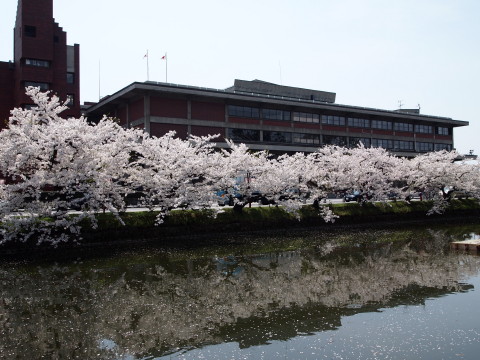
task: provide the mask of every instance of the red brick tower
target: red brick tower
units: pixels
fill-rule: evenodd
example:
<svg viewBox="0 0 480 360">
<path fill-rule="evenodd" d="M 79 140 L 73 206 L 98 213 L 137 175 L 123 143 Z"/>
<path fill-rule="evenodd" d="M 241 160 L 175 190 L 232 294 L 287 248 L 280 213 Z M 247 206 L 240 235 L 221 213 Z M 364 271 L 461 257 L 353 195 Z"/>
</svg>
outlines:
<svg viewBox="0 0 480 360">
<path fill-rule="evenodd" d="M 79 45 L 67 46 L 66 32 L 53 20 L 53 0 L 18 0 L 16 23 L 14 30 L 14 63 L 0 63 L 0 122 L 7 118 L 12 107 L 28 107 L 32 102 L 25 94 L 25 87 L 30 85 L 39 87 L 44 90 L 50 90 L 59 96 L 61 100 L 70 100 L 70 108 L 63 113 L 64 116 L 80 116 L 80 108 Z"/>
</svg>

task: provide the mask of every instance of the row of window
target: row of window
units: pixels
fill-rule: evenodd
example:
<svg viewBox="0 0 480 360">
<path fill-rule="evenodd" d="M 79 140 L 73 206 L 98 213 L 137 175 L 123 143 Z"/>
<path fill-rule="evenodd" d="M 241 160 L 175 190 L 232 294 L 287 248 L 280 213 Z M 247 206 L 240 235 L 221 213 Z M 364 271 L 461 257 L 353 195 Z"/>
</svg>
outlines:
<svg viewBox="0 0 480 360">
<path fill-rule="evenodd" d="M 355 147 L 361 143 L 366 147 L 381 147 L 389 150 L 402 151 L 413 151 L 424 152 L 444 150 L 451 150 L 451 144 L 436 144 L 429 142 L 419 142 L 396 140 L 369 138 L 358 138 L 350 137 L 347 142 L 347 137 L 343 136 L 338 136 L 314 134 L 293 133 L 277 131 L 263 131 L 263 141 L 277 143 L 293 143 L 313 145 L 331 145 Z M 229 128 L 227 132 L 227 136 L 234 141 L 247 142 L 260 142 L 260 130 L 244 129 L 235 129 Z"/>
<path fill-rule="evenodd" d="M 384 148 L 389 150 L 402 151 L 413 151 L 415 150 L 413 141 L 390 140 L 380 139 L 371 139 L 371 145 L 363 144 L 367 147 L 371 146 L 372 147 L 379 147 Z"/>
<path fill-rule="evenodd" d="M 259 108 L 250 107 L 246 106 L 241 106 L 229 105 L 228 108 L 228 112 L 229 116 L 239 117 L 252 118 L 260 118 L 260 112 Z"/>
<path fill-rule="evenodd" d="M 407 123 L 399 123 L 395 122 L 394 125 L 394 129 L 395 131 L 406 132 L 413 132 L 414 129 L 413 124 Z"/>
<path fill-rule="evenodd" d="M 319 123 L 319 115 L 317 114 L 312 113 L 294 112 L 293 115 L 293 121 L 299 122 L 312 123 Z"/>
<path fill-rule="evenodd" d="M 358 118 L 348 118 L 348 126 L 350 127 L 354 127 L 369 128 L 370 126 L 370 120 L 366 119 Z"/>
<path fill-rule="evenodd" d="M 49 83 L 41 82 L 25 81 L 24 84 L 25 87 L 30 87 L 28 86 L 37 87 L 41 89 L 39 90 L 46 91 L 50 89 L 50 85 Z"/>
<path fill-rule="evenodd" d="M 290 112 L 288 111 L 272 109 L 262 109 L 262 115 L 264 119 L 274 120 L 289 121 L 290 121 Z"/>
<path fill-rule="evenodd" d="M 418 133 L 432 134 L 433 132 L 433 127 L 428 125 L 415 125 L 415 132 Z"/>
<path fill-rule="evenodd" d="M 435 151 L 439 151 L 443 150 L 450 151 L 452 150 L 452 146 L 449 144 L 434 144 L 434 147 Z"/>
<path fill-rule="evenodd" d="M 342 126 L 346 126 L 347 123 L 349 127 L 369 128 L 392 131 L 392 130 L 404 132 L 412 132 L 429 134 L 433 134 L 433 126 L 427 125 L 415 125 L 408 123 L 379 120 L 372 120 L 360 118 L 346 118 L 342 116 L 326 115 L 321 115 L 321 117 L 317 114 L 312 113 L 296 112 L 291 117 L 289 111 L 270 109 L 262 109 L 261 112 L 259 108 L 244 106 L 228 105 L 228 112 L 229 116 L 237 117 L 258 118 L 262 118 L 272 120 L 277 120 L 288 121 L 292 118 L 295 122 L 316 123 L 321 123 L 327 125 Z M 450 129 L 446 127 L 437 127 L 437 134 L 442 135 L 451 135 Z"/>
<path fill-rule="evenodd" d="M 339 116 L 325 115 L 323 115 L 321 116 L 322 124 L 340 126 L 345 126 L 346 122 L 345 121 L 345 117 Z"/>
<path fill-rule="evenodd" d="M 445 150 L 449 151 L 453 150 L 451 144 L 436 144 L 429 142 L 417 142 L 409 141 L 368 138 L 349 138 L 348 146 L 355 147 L 361 143 L 366 147 L 380 147 L 388 150 L 412 152 L 412 151 L 425 152 Z M 324 136 L 324 140 L 323 144 L 325 145 L 329 144 L 341 146 L 347 146 L 347 141 L 346 137 Z"/>
<path fill-rule="evenodd" d="M 26 58 L 24 61 L 25 65 L 39 67 L 49 68 L 50 66 L 50 61 L 37 59 Z"/>
<path fill-rule="evenodd" d="M 50 61 L 46 60 L 37 59 L 29 58 L 25 58 L 23 63 L 27 66 L 39 67 L 44 68 L 50 68 L 51 64 Z M 75 73 L 73 72 L 67 72 L 66 76 L 66 80 L 67 84 L 74 84 L 75 82 Z"/>
<path fill-rule="evenodd" d="M 446 127 L 437 127 L 436 130 L 437 130 L 437 134 L 440 135 L 444 135 L 446 136 L 451 135 L 450 128 Z"/>
<path fill-rule="evenodd" d="M 389 121 L 377 120 L 372 120 L 371 123 L 371 127 L 374 129 L 388 130 L 392 130 L 393 128 L 393 123 Z"/>
<path fill-rule="evenodd" d="M 244 106 L 228 105 L 228 112 L 229 116 L 237 117 L 258 118 L 263 117 L 261 118 L 272 120 L 290 121 L 291 117 L 289 111 L 280 110 L 276 109 L 262 109 L 261 116 L 259 108 Z"/>
</svg>

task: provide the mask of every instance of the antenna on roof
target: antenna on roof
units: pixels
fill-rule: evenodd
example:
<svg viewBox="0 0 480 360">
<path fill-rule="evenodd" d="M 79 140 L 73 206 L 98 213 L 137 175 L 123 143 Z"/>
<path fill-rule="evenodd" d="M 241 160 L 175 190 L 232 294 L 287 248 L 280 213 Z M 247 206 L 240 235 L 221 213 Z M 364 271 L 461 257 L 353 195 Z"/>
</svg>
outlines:
<svg viewBox="0 0 480 360">
<path fill-rule="evenodd" d="M 279 61 L 279 65 L 280 81 L 280 85 L 283 85 L 282 74 L 282 72 L 280 60 Z"/>
<path fill-rule="evenodd" d="M 403 104 L 402 100 L 398 100 L 398 105 L 399 109 L 402 109 L 403 105 Z"/>
</svg>

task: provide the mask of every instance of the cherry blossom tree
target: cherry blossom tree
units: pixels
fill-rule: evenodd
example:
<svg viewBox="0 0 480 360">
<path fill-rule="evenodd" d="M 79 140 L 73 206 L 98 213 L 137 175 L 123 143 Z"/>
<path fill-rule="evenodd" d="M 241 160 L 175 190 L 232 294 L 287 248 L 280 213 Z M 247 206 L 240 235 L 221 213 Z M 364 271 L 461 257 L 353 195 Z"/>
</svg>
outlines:
<svg viewBox="0 0 480 360">
<path fill-rule="evenodd" d="M 480 173 L 477 165 L 469 165 L 463 162 L 459 163 L 454 162 L 460 155 L 454 151 L 450 152 L 444 151 L 432 152 L 420 155 L 406 162 L 405 163 L 404 178 L 408 191 L 419 191 L 423 193 L 425 198 L 433 201 L 433 205 L 429 213 L 442 213 L 448 207 L 451 197 L 452 191 L 464 191 L 470 194 L 474 197 L 479 198 Z"/>
<path fill-rule="evenodd" d="M 392 190 L 396 179 L 401 175 L 401 159 L 395 157 L 382 148 L 366 148 L 362 145 L 355 148 L 347 148 L 335 146 L 326 146 L 307 156 L 307 164 L 303 178 L 307 186 L 311 189 L 315 189 L 317 198 L 325 198 L 330 193 L 343 194 L 348 192 L 357 191 L 362 195 L 362 201 L 385 201 Z"/>
<path fill-rule="evenodd" d="M 105 210 L 112 213 L 121 221 L 118 215 L 125 207 L 124 197 L 130 192 L 131 154 L 145 136 L 140 130 L 125 130 L 110 119 L 103 119 L 93 127 L 83 118 L 62 119 L 59 114 L 66 108 L 57 97 L 30 87 L 26 91 L 35 103 L 35 108 L 27 110 L 17 109 L 13 110 L 7 128 L 0 133 L 0 172 L 7 180 L 0 188 L 0 220 L 2 224 L 2 242 L 13 240 L 26 241 L 34 236 L 38 243 L 49 242 L 55 244 L 69 239 L 69 235 L 77 235 L 80 230 L 80 223 L 86 219 L 96 226 L 94 213 Z M 73 217 L 68 211 L 73 208 L 80 211 Z"/>
<path fill-rule="evenodd" d="M 225 191 L 228 197 L 230 196 L 235 211 L 241 212 L 244 207 L 259 199 L 259 187 L 262 181 L 262 177 L 265 173 L 267 169 L 269 161 L 267 151 L 252 152 L 245 144 L 235 144 L 234 142 L 227 140 L 230 149 L 222 149 L 223 161 L 223 166 L 217 170 L 221 175 L 217 183 L 217 189 Z"/>
<path fill-rule="evenodd" d="M 403 160 L 393 155 L 384 148 L 366 148 L 360 144 L 357 148 L 350 149 L 346 152 L 348 159 L 348 169 L 343 173 L 347 176 L 344 180 L 344 185 L 348 186 L 352 189 L 356 189 L 363 195 L 362 200 L 372 202 L 385 202 L 391 194 L 398 191 L 396 184 L 398 180 L 403 174 Z"/>
<path fill-rule="evenodd" d="M 269 158 L 267 163 L 263 166 L 261 174 L 257 183 L 257 188 L 265 197 L 269 199 L 275 204 L 282 206 L 285 210 L 298 216 L 300 208 L 305 205 L 307 201 L 327 197 L 327 192 L 317 186 L 312 186 L 311 181 L 311 176 L 316 169 L 316 165 L 311 161 L 311 157 L 307 156 L 303 153 L 296 153 L 292 155 L 286 154 L 276 157 Z M 321 207 L 319 210 L 325 221 L 334 221 L 335 217 L 327 207 Z"/>
<path fill-rule="evenodd" d="M 214 151 L 214 144 L 210 141 L 218 136 L 199 137 L 191 135 L 187 141 L 174 137 L 176 133 L 172 131 L 161 137 L 152 137 L 144 138 L 142 142 L 137 148 L 134 182 L 142 192 L 141 204 L 159 211 L 158 223 L 162 222 L 164 217 L 172 210 L 179 208 L 190 208 L 194 209 L 211 207 L 216 200 L 215 191 L 220 180 L 225 177 L 222 172 L 225 168 L 222 154 Z"/>
<path fill-rule="evenodd" d="M 459 154 L 445 151 L 424 154 L 409 160 L 396 157 L 383 148 L 325 146 L 310 154 L 297 153 L 292 155 L 270 156 L 267 151 L 253 152 L 244 144 L 235 144 L 227 140 L 230 149 L 215 151 L 213 141 L 217 136 L 196 137 L 191 135 L 187 140 L 178 139 L 173 131 L 161 137 L 150 137 L 141 130 L 125 129 L 111 119 L 105 118 L 95 125 L 82 118 L 63 119 L 59 114 L 66 108 L 56 96 L 40 92 L 38 88 L 28 88 L 27 92 L 36 105 L 29 110 L 13 109 L 7 128 L 0 133 L 0 172 L 5 181 L 0 184 L 0 244 L 11 240 L 24 241 L 34 239 L 39 243 L 46 242 L 54 245 L 78 236 L 84 221 L 89 221 L 94 228 L 97 224 L 96 213 L 106 211 L 112 213 L 122 224 L 121 213 L 125 211 L 127 198 L 134 193 L 141 194 L 140 203 L 151 209 L 159 210 L 158 225 L 171 210 L 181 208 L 198 209 L 212 207 L 217 201 L 217 191 L 227 191 L 232 197 L 235 210 L 241 211 L 245 206 L 261 199 L 281 206 L 296 214 L 306 201 L 324 202 L 331 193 L 341 194 L 355 190 L 362 194 L 362 201 L 385 202 L 392 193 L 405 198 L 413 192 L 420 191 L 434 201 L 430 213 L 444 211 L 453 190 L 460 190 L 480 199 L 480 166 L 453 162 Z M 334 221 L 336 217 L 328 206 L 317 206 L 324 221 Z"/>
</svg>

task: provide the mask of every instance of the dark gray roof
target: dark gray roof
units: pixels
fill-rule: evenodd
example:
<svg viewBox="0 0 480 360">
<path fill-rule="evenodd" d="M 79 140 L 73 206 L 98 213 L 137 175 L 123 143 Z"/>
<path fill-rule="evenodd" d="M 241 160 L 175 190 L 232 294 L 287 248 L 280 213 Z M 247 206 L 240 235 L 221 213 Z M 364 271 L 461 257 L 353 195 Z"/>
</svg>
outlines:
<svg viewBox="0 0 480 360">
<path fill-rule="evenodd" d="M 301 88 L 279 85 L 259 80 L 248 81 L 236 79 L 233 86 L 224 90 L 231 92 L 251 94 L 266 95 L 281 96 L 279 97 L 290 98 L 300 100 L 312 100 L 330 103 L 335 103 L 336 93 Z"/>
</svg>

